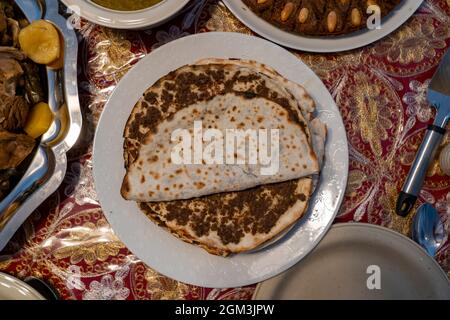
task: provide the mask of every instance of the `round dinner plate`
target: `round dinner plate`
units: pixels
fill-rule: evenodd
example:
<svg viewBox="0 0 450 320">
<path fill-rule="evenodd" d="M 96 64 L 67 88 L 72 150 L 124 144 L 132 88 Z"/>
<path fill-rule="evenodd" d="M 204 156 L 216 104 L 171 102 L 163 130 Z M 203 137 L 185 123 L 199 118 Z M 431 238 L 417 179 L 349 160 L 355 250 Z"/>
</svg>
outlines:
<svg viewBox="0 0 450 320">
<path fill-rule="evenodd" d="M 6 274 L 0 272 L 0 300 L 45 300 L 45 298 L 34 289 L 30 286 L 24 282 L 16 278 Z"/>
<path fill-rule="evenodd" d="M 152 268 L 165 275 L 179 281 L 205 287 L 235 287 L 260 282 L 281 273 L 296 263 L 315 247 L 330 227 L 343 199 L 348 175 L 348 151 L 346 134 L 340 113 L 327 89 L 318 77 L 299 59 L 284 49 L 261 38 L 235 33 L 210 32 L 185 37 L 169 43 L 157 49 L 141 60 L 120 82 L 106 104 L 98 125 L 94 143 L 93 167 L 95 183 L 99 199 L 105 214 L 117 235 L 134 254 Z M 309 211 L 284 237 L 272 245 L 251 253 L 243 253 L 224 258 L 210 254 L 196 246 L 183 242 L 155 224 L 141 212 L 135 202 L 124 200 L 119 192 L 125 173 L 123 155 L 123 129 L 134 106 L 145 90 L 166 74 L 182 66 L 209 57 L 252 59 L 274 68 L 283 76 L 304 86 L 317 104 L 319 118 L 327 124 L 329 134 L 326 146 L 325 162 L 321 175 L 321 179 L 314 195 L 311 199 Z"/>
<path fill-rule="evenodd" d="M 242 0 L 223 0 L 225 4 L 234 15 L 244 24 L 258 34 L 272 41 L 284 46 L 295 49 L 311 52 L 337 52 L 359 48 L 372 43 L 386 36 L 395 30 L 408 20 L 420 6 L 423 0 L 403 0 L 389 15 L 382 19 L 381 28 L 372 30 L 365 29 L 348 34 L 338 36 L 322 37 L 313 37 L 303 36 L 282 30 L 276 27 L 259 17 L 254 13 L 244 4 Z"/>
<path fill-rule="evenodd" d="M 90 0 L 62 0 L 63 3 L 74 12 L 86 19 L 97 24 L 108 27 L 122 29 L 140 29 L 152 27 L 162 24 L 182 9 L 190 0 L 165 0 L 155 5 L 145 9 L 133 11 L 119 11 L 110 9 L 96 4 Z"/>
<path fill-rule="evenodd" d="M 254 299 L 273 299 L 277 300 L 302 299 L 445 299 L 450 299 L 450 285 L 449 280 L 436 261 L 432 258 L 417 244 L 410 239 L 394 231 L 383 227 L 361 223 L 346 223 L 334 225 L 317 247 L 302 261 L 285 273 L 271 279 L 258 285 L 254 295 Z"/>
</svg>

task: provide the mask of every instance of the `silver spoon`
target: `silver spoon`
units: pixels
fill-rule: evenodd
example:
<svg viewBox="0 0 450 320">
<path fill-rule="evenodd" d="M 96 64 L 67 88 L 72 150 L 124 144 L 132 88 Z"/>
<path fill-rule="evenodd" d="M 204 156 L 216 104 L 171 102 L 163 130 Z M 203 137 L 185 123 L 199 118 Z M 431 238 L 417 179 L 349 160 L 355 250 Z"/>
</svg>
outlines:
<svg viewBox="0 0 450 320">
<path fill-rule="evenodd" d="M 430 256 L 434 257 L 439 248 L 445 243 L 447 236 L 444 226 L 436 209 L 430 203 L 426 203 L 419 207 L 413 220 L 412 231 L 412 239 L 424 248 Z"/>
</svg>

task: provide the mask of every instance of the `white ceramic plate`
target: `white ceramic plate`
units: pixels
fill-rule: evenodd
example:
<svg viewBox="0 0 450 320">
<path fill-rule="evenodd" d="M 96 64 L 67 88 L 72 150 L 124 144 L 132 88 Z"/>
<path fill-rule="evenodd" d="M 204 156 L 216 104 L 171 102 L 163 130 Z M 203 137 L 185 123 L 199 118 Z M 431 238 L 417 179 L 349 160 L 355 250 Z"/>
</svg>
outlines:
<svg viewBox="0 0 450 320">
<path fill-rule="evenodd" d="M 260 284 L 255 292 L 254 298 L 259 299 L 445 299 L 450 300 L 450 285 L 449 280 L 444 272 L 437 263 L 417 244 L 408 238 L 389 229 L 373 225 L 358 223 L 349 223 L 334 225 L 317 247 L 302 261 L 285 273 Z M 368 278 L 376 275 L 369 266 L 379 266 L 381 290 L 376 288 L 375 278 L 369 279 L 369 284 L 375 285 L 375 289 L 370 290 L 367 285 Z"/>
<path fill-rule="evenodd" d="M 311 251 L 328 230 L 337 212 L 343 198 L 348 174 L 348 154 L 346 134 L 340 114 L 331 96 L 319 78 L 304 64 L 296 57 L 279 46 L 260 38 L 234 33 L 215 33 L 211 32 L 185 37 L 169 43 L 154 51 L 138 63 L 121 81 L 106 104 L 98 126 L 94 143 L 94 177 L 98 196 L 106 216 L 116 233 L 129 249 L 152 268 L 165 275 L 183 282 L 206 287 L 235 287 L 259 282 L 276 275 L 289 268 Z M 253 59 L 273 67 L 284 76 L 304 86 L 317 103 L 320 118 L 328 125 L 329 133 L 326 149 L 326 159 L 322 174 L 322 179 L 310 204 L 310 209 L 306 215 L 288 234 L 275 244 L 253 253 L 235 255 L 227 258 L 212 255 L 200 248 L 182 241 L 175 237 L 152 222 L 142 213 L 134 202 L 124 200 L 120 194 L 121 183 L 125 173 L 123 155 L 123 129 L 133 107 L 147 88 L 171 71 L 190 63 L 209 57 Z"/>
<path fill-rule="evenodd" d="M 0 272 L 0 300 L 45 300 L 45 298 L 34 289 L 30 286 L 24 282 L 16 278 Z"/>
<path fill-rule="evenodd" d="M 181 10 L 190 0 L 165 0 L 155 5 L 145 9 L 134 11 L 118 11 L 103 7 L 94 3 L 90 0 L 61 0 L 65 5 L 84 18 L 94 23 L 104 26 L 121 29 L 142 29 L 156 26 L 166 21 Z"/>
<path fill-rule="evenodd" d="M 338 52 L 358 48 L 372 43 L 384 37 L 394 31 L 406 21 L 420 6 L 423 0 L 405 0 L 386 17 L 382 20 L 381 29 L 370 30 L 366 29 L 345 35 L 333 37 L 307 37 L 284 31 L 272 25 L 256 15 L 240 0 L 223 0 L 226 5 L 230 10 L 238 19 L 255 32 L 264 37 L 281 45 L 295 49 L 312 52 Z"/>
</svg>

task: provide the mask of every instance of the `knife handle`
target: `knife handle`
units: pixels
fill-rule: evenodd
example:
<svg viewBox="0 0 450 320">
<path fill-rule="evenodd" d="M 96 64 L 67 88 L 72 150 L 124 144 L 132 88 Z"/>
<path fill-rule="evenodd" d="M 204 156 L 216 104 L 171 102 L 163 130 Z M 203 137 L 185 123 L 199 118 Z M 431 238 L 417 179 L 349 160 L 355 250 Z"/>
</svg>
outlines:
<svg viewBox="0 0 450 320">
<path fill-rule="evenodd" d="M 444 128 L 434 125 L 429 125 L 424 139 L 419 149 L 402 190 L 397 201 L 396 210 L 397 214 L 404 217 L 407 216 L 414 205 L 418 195 L 421 189 L 430 164 L 434 158 L 437 148 L 440 144 L 446 131 Z"/>
</svg>

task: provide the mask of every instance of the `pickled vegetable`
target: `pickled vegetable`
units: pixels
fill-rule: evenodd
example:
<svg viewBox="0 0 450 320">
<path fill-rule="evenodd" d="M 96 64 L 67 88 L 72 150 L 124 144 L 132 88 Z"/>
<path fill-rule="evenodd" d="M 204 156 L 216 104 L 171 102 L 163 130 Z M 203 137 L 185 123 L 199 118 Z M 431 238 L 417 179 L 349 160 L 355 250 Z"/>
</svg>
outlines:
<svg viewBox="0 0 450 320">
<path fill-rule="evenodd" d="M 24 130 L 27 134 L 33 138 L 37 138 L 46 132 L 50 127 L 52 123 L 53 119 L 53 114 L 48 104 L 41 102 L 34 106 L 31 110 L 26 123 Z"/>
<path fill-rule="evenodd" d="M 58 30 L 50 23 L 44 20 L 36 20 L 19 32 L 19 43 L 21 48 L 30 59 L 36 63 L 41 64 L 49 64 L 57 60 L 60 56 L 61 48 Z"/>
</svg>

